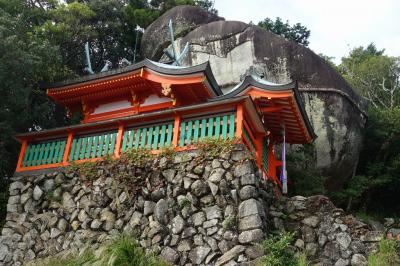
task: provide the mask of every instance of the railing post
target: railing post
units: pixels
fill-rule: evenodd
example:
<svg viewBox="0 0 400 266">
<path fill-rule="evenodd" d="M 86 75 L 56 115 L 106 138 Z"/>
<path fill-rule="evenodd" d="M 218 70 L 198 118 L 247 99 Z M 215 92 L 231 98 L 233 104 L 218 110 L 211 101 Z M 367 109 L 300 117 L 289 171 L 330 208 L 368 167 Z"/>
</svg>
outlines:
<svg viewBox="0 0 400 266">
<path fill-rule="evenodd" d="M 178 147 L 179 133 L 180 125 L 181 121 L 181 117 L 177 115 L 175 117 L 173 132 L 173 135 L 172 144 L 174 147 Z"/>
<path fill-rule="evenodd" d="M 236 136 L 239 140 L 240 139 L 242 138 L 243 122 L 243 104 L 239 104 L 237 107 L 236 116 L 237 114 L 236 131 Z"/>
<path fill-rule="evenodd" d="M 124 131 L 124 127 L 123 123 L 120 123 L 119 125 L 117 137 L 116 144 L 114 152 L 114 156 L 117 158 L 121 157 L 120 156 L 120 154 L 121 148 L 123 135 Z"/>
<path fill-rule="evenodd" d="M 66 146 L 64 151 L 63 160 L 63 165 L 66 166 L 68 165 L 68 157 L 71 150 L 71 148 L 73 137 L 73 132 L 69 132 L 68 135 Z"/>
<path fill-rule="evenodd" d="M 20 152 L 18 161 L 17 165 L 16 172 L 20 172 L 22 167 L 23 159 L 25 155 L 26 150 L 28 145 L 28 142 L 25 138 L 23 141 L 22 139 L 22 144 Z"/>
</svg>

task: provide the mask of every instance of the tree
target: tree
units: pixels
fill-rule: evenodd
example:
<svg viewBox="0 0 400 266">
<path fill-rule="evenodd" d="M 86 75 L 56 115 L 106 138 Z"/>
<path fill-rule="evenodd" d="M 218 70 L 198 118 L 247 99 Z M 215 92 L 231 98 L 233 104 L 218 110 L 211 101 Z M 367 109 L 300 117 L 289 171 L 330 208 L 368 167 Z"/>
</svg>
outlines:
<svg viewBox="0 0 400 266">
<path fill-rule="evenodd" d="M 0 95 L 0 173 L 1 177 L 11 176 L 15 170 L 20 144 L 12 137 L 18 132 L 57 127 L 75 123 L 66 118 L 64 109 L 47 98 L 45 90 L 40 89 L 39 83 L 50 83 L 85 74 L 83 70 L 85 65 L 84 43 L 89 41 L 91 46 L 91 59 L 96 72 L 104 65 L 104 60 L 110 60 L 115 66 L 121 57 L 133 61 L 134 50 L 136 40 L 140 45 L 140 35 L 136 39 L 136 26 L 146 27 L 167 10 L 179 4 L 203 5 L 204 8 L 211 8 L 206 1 L 153 1 L 165 6 L 153 6 L 146 0 L 68 0 L 64 1 L 54 0 L 0 0 Z M 0 216 L 6 214 L 5 208 L 7 191 L 7 180 L 0 178 Z"/>
<path fill-rule="evenodd" d="M 281 18 L 277 17 L 275 21 L 274 21 L 269 18 L 267 18 L 262 21 L 258 22 L 258 26 L 262 28 L 273 32 L 281 36 L 308 47 L 309 42 L 308 39 L 310 36 L 310 31 L 304 26 L 299 23 L 297 23 L 291 26 L 288 20 L 284 23 Z"/>
<path fill-rule="evenodd" d="M 360 209 L 366 212 L 384 215 L 391 215 L 400 211 L 400 206 L 396 204 L 400 190 L 400 107 L 388 109 L 384 109 L 370 108 L 368 122 L 365 129 L 364 144 L 360 156 L 359 164 L 355 178 L 350 179 L 341 191 L 332 194 L 337 203 L 342 205 L 348 209 Z"/>
<path fill-rule="evenodd" d="M 342 62 L 339 67 L 339 70 L 349 83 L 364 97 L 368 100 L 370 104 L 376 108 L 394 108 L 400 104 L 400 58 L 391 57 L 384 55 L 384 50 L 378 50 L 373 43 L 372 43 L 365 48 L 361 46 L 353 49 L 347 57 L 342 58 Z"/>
</svg>

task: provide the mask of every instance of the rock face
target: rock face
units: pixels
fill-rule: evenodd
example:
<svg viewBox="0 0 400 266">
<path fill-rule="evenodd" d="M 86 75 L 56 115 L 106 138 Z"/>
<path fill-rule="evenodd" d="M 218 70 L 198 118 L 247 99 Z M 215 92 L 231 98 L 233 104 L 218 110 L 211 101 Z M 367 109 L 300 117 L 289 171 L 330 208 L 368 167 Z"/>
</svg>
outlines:
<svg viewBox="0 0 400 266">
<path fill-rule="evenodd" d="M 185 31 L 177 31 L 177 48 L 182 49 L 186 42 L 190 43 L 189 55 L 183 60 L 183 65 L 195 65 L 209 61 L 213 72 L 218 83 L 225 92 L 241 81 L 246 74 L 255 73 L 270 81 L 281 83 L 288 83 L 292 81 L 298 81 L 307 112 L 315 131 L 318 136 L 315 146 L 316 167 L 321 168 L 326 176 L 336 177 L 328 180 L 328 186 L 333 189 L 339 188 L 346 179 L 352 172 L 361 146 L 362 136 L 361 132 L 366 122 L 365 103 L 336 71 L 321 58 L 309 49 L 258 27 L 235 21 L 224 21 L 219 18 L 210 19 L 211 14 L 205 12 L 199 8 L 177 7 L 163 15 L 147 28 L 142 40 L 143 55 L 153 60 L 165 60 L 161 53 L 169 39 L 166 29 L 169 18 L 174 18 L 173 14 L 180 13 L 180 19 L 175 21 L 175 27 L 180 28 L 180 20 Z M 190 20 L 193 24 L 189 27 L 186 22 Z M 156 34 L 157 38 L 151 37 L 156 32 L 161 32 Z"/>
<path fill-rule="evenodd" d="M 171 18 L 174 26 L 174 31 L 177 37 L 183 36 L 198 26 L 204 24 L 214 21 L 222 20 L 223 19 L 200 8 L 192 6 L 179 6 L 169 10 L 164 15 L 148 26 L 142 38 L 141 51 L 146 58 L 159 58 L 163 55 L 163 50 L 168 47 L 171 43 L 169 38 L 165 38 L 169 35 L 168 23 Z"/>
<path fill-rule="evenodd" d="M 232 153 L 216 158 L 203 158 L 195 152 L 177 154 L 173 159 L 159 158 L 140 167 L 123 161 L 116 167 L 102 161 L 98 167 L 98 176 L 90 183 L 83 181 L 78 173 L 55 172 L 43 175 L 14 177 L 10 187 L 10 195 L 6 222 L 0 237 L 0 265 L 20 265 L 25 262 L 75 248 L 81 249 L 86 241 L 96 248 L 102 242 L 119 233 L 134 234 L 142 247 L 155 252 L 173 265 L 213 265 L 219 260 L 219 264 L 224 261 L 228 263 L 249 262 L 261 256 L 260 252 L 246 255 L 245 251 L 249 248 L 256 248 L 255 243 L 263 240 L 266 236 L 267 222 L 264 218 L 273 197 L 273 188 L 265 180 L 261 180 L 252 160 L 245 159 L 237 162 L 237 157 L 244 158 L 248 156 L 242 147 L 238 145 Z M 243 187 L 252 192 L 246 195 L 246 200 L 233 199 L 230 192 L 235 191 L 237 195 Z M 50 184 L 59 193 L 44 193 Z M 139 183 L 125 182 L 130 176 Z M 217 186 L 217 192 L 213 193 L 209 186 Z M 241 185 L 241 179 L 253 181 Z M 61 177 L 64 182 L 52 182 Z M 28 199 L 22 201 L 21 194 Z M 227 255 L 219 259 L 227 251 Z"/>
</svg>

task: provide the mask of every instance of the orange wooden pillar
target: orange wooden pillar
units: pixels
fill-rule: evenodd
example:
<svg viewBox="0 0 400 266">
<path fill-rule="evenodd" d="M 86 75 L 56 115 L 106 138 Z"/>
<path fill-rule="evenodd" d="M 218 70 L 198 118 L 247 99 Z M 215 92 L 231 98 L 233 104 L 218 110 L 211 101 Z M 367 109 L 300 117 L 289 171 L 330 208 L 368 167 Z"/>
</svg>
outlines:
<svg viewBox="0 0 400 266">
<path fill-rule="evenodd" d="M 179 133 L 181 121 L 181 117 L 177 115 L 176 114 L 174 124 L 173 131 L 172 146 L 174 147 L 178 147 Z"/>
<path fill-rule="evenodd" d="M 114 152 L 114 156 L 115 158 L 119 158 L 120 157 L 120 153 L 122 144 L 122 140 L 124 132 L 124 125 L 125 124 L 121 123 L 119 125 L 117 136 L 116 144 Z"/>
<path fill-rule="evenodd" d="M 22 142 L 22 144 L 19 156 L 17 165 L 16 172 L 20 172 L 22 167 L 24 166 L 22 165 L 26 150 L 28 145 L 28 142 L 25 138 Z"/>
<path fill-rule="evenodd" d="M 68 135 L 66 146 L 64 151 L 63 160 L 62 164 L 65 166 L 67 166 L 69 164 L 68 161 L 68 157 L 71 150 L 72 143 L 73 139 L 73 134 L 74 136 L 73 132 L 69 132 Z"/>
<path fill-rule="evenodd" d="M 276 167 L 277 169 L 277 167 L 282 165 L 282 162 L 277 160 L 275 156 L 274 150 L 272 142 L 270 142 L 268 146 L 268 176 L 275 182 L 280 186 L 281 186 L 281 184 L 277 175 Z"/>
<path fill-rule="evenodd" d="M 237 107 L 236 114 L 236 138 L 240 139 L 242 138 L 243 124 L 243 104 L 239 104 Z"/>
</svg>

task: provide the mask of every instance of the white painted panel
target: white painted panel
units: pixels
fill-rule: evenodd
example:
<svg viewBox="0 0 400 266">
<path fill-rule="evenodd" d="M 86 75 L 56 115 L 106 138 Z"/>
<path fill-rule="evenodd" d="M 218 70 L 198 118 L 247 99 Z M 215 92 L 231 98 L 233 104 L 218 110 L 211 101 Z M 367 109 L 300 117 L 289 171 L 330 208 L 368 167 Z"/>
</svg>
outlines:
<svg viewBox="0 0 400 266">
<path fill-rule="evenodd" d="M 93 114 L 98 114 L 113 111 L 127 108 L 131 107 L 131 102 L 127 100 L 121 100 L 123 101 L 118 101 L 100 105 L 96 108 Z"/>
<path fill-rule="evenodd" d="M 171 100 L 170 98 L 164 97 L 158 97 L 158 95 L 153 94 L 146 98 L 146 99 L 143 104 L 140 105 L 143 106 L 147 106 L 161 103 L 170 102 Z"/>
</svg>

